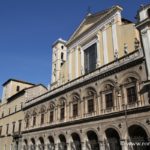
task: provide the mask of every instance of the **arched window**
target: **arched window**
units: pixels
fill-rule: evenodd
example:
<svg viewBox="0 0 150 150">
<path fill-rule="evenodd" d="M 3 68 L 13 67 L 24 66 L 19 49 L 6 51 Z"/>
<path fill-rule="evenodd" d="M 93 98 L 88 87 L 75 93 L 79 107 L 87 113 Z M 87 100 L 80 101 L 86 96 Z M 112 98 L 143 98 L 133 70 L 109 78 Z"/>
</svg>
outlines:
<svg viewBox="0 0 150 150">
<path fill-rule="evenodd" d="M 26 128 L 29 128 L 30 120 L 30 116 L 28 111 L 25 116 L 25 122 Z"/>
<path fill-rule="evenodd" d="M 137 89 L 136 85 L 137 79 L 133 78 L 134 77 L 131 77 L 127 78 L 124 84 L 124 85 L 126 89 L 127 102 L 129 105 L 132 104 L 136 103 L 138 99 L 136 98 L 138 97 L 137 94 Z"/>
<path fill-rule="evenodd" d="M 95 102 L 96 96 L 96 92 L 93 88 L 89 88 L 87 89 L 86 98 L 85 96 L 87 103 L 87 114 L 91 114 L 95 112 Z"/>
<path fill-rule="evenodd" d="M 45 106 L 42 106 L 40 111 L 41 115 L 41 125 L 43 125 L 45 121 L 45 114 L 46 110 Z"/>
<path fill-rule="evenodd" d="M 105 92 L 105 99 L 106 109 L 112 109 L 110 108 L 114 107 L 114 91 L 113 93 L 114 88 L 111 84 L 107 84 L 107 86 L 106 84 L 104 88 Z"/>
<path fill-rule="evenodd" d="M 60 102 L 60 120 L 64 120 L 65 118 L 65 99 L 61 99 Z"/>
<path fill-rule="evenodd" d="M 36 120 L 37 114 L 35 110 L 33 112 L 33 126 L 36 126 Z"/>
<path fill-rule="evenodd" d="M 73 117 L 77 117 L 79 114 L 79 99 L 80 99 L 78 95 L 76 94 L 75 93 L 72 97 L 72 115 Z"/>
<path fill-rule="evenodd" d="M 54 113 L 55 105 L 52 101 L 49 106 L 49 121 L 51 124 L 54 120 Z"/>
</svg>

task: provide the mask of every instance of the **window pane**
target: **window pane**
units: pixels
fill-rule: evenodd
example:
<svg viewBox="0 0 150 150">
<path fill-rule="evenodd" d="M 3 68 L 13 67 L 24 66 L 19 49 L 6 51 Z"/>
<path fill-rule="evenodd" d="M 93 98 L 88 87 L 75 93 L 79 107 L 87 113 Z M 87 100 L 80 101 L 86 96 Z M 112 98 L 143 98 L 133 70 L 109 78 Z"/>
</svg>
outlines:
<svg viewBox="0 0 150 150">
<path fill-rule="evenodd" d="M 94 101 L 95 100 L 91 99 L 89 100 L 88 101 L 88 113 L 90 113 L 94 112 Z"/>
<path fill-rule="evenodd" d="M 65 111 L 64 106 L 63 108 L 61 108 L 60 114 L 61 112 L 60 116 L 60 119 L 63 120 L 65 115 Z"/>
<path fill-rule="evenodd" d="M 106 108 L 110 108 L 113 107 L 113 94 L 111 93 L 105 95 L 106 104 Z"/>
<path fill-rule="evenodd" d="M 87 73 L 91 72 L 96 69 L 96 65 L 97 55 L 97 46 L 98 45 L 94 44 L 93 45 L 86 49 L 84 55 L 85 70 L 85 73 Z"/>
<path fill-rule="evenodd" d="M 135 86 L 133 87 L 127 88 L 127 94 L 128 102 L 129 104 L 134 103 L 137 101 L 137 96 L 136 87 Z"/>
<path fill-rule="evenodd" d="M 41 114 L 41 124 L 44 124 L 44 114 Z"/>
<path fill-rule="evenodd" d="M 34 116 L 33 119 L 33 126 L 37 125 L 36 124 L 36 116 Z"/>
<path fill-rule="evenodd" d="M 79 116 L 78 115 L 78 104 L 73 104 L 73 117 Z"/>
<path fill-rule="evenodd" d="M 54 114 L 52 110 L 50 113 L 50 122 L 53 122 L 54 116 Z"/>
</svg>

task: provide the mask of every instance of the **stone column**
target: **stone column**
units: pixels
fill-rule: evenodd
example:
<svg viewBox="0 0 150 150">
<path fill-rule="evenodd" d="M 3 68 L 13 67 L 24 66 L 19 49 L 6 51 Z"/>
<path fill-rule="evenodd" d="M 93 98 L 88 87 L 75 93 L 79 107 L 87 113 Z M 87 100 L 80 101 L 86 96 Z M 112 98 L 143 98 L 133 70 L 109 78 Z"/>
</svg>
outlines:
<svg viewBox="0 0 150 150">
<path fill-rule="evenodd" d="M 103 44 L 104 58 L 104 64 L 107 64 L 108 62 L 108 54 L 107 41 L 107 34 L 105 28 L 105 26 L 102 33 Z"/>
<path fill-rule="evenodd" d="M 77 46 L 75 50 L 75 73 L 76 79 L 79 75 L 79 71 L 78 73 L 79 69 L 79 64 L 78 57 L 79 57 L 78 53 L 79 47 Z"/>
<path fill-rule="evenodd" d="M 137 99 L 138 103 L 137 101 L 138 106 L 141 106 L 142 104 L 142 102 L 140 94 L 140 86 L 138 81 L 136 82 L 137 94 Z"/>
<path fill-rule="evenodd" d="M 100 67 L 100 45 L 99 36 L 100 32 L 98 32 L 97 37 L 97 65 L 96 63 L 97 67 Z"/>
<path fill-rule="evenodd" d="M 82 48 L 80 48 L 81 56 L 81 75 L 84 75 L 84 52 Z"/>
</svg>

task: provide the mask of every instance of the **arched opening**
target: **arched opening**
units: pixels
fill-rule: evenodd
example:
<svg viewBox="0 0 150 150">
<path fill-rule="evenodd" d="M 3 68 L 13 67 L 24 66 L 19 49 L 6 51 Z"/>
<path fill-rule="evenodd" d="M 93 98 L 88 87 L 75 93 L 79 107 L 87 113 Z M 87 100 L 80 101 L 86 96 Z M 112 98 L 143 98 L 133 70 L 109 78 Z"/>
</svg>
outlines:
<svg viewBox="0 0 150 150">
<path fill-rule="evenodd" d="M 129 127 L 129 134 L 131 142 L 134 143 L 133 150 L 149 150 L 150 148 L 150 146 L 148 144 L 148 137 L 145 131 L 141 126 L 137 125 L 133 125 Z"/>
<path fill-rule="evenodd" d="M 67 145 L 65 136 L 62 134 L 60 136 L 59 134 L 59 139 L 60 141 L 59 146 L 59 150 L 67 150 Z"/>
<path fill-rule="evenodd" d="M 94 150 L 99 150 L 100 149 L 99 145 L 98 138 L 97 134 L 93 131 L 88 131 L 87 134 L 88 139 L 87 146 L 89 149 Z"/>
<path fill-rule="evenodd" d="M 40 150 L 44 150 L 45 149 L 44 140 L 41 136 L 39 139 L 40 142 L 39 147 Z"/>
<path fill-rule="evenodd" d="M 36 148 L 36 143 L 34 138 L 32 138 L 31 141 L 32 145 L 31 143 L 31 150 L 35 150 Z"/>
<path fill-rule="evenodd" d="M 51 136 L 49 136 L 48 139 L 49 140 L 48 149 L 53 150 L 55 150 L 55 145 L 54 138 Z"/>
<path fill-rule="evenodd" d="M 80 137 L 77 133 L 73 133 L 71 134 L 73 142 L 71 146 L 73 148 L 71 149 L 77 150 L 81 150 L 81 142 Z"/>
<path fill-rule="evenodd" d="M 122 150 L 120 143 L 120 137 L 118 133 L 115 129 L 110 128 L 105 131 L 108 143 L 106 143 L 106 147 L 109 147 L 109 149 L 114 150 Z"/>
<path fill-rule="evenodd" d="M 24 139 L 24 143 L 23 150 L 28 150 L 28 143 L 27 139 Z"/>
<path fill-rule="evenodd" d="M 19 142 L 17 140 L 15 143 L 15 150 L 19 150 Z"/>
</svg>

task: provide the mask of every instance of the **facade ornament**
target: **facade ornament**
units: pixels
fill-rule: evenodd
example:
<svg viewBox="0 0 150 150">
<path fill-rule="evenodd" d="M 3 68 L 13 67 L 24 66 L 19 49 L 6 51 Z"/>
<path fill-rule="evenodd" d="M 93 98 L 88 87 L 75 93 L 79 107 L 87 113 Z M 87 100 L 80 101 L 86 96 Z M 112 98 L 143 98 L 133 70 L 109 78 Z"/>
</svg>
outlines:
<svg viewBox="0 0 150 150">
<path fill-rule="evenodd" d="M 114 55 L 115 60 L 119 59 L 118 58 L 118 52 L 116 48 Z"/>
<path fill-rule="evenodd" d="M 124 43 L 124 52 L 126 56 L 128 53 L 128 47 L 127 43 Z"/>
<path fill-rule="evenodd" d="M 136 37 L 135 39 L 135 43 L 134 41 L 135 46 L 135 50 L 139 50 L 140 46 L 140 43 L 138 39 Z"/>
</svg>

